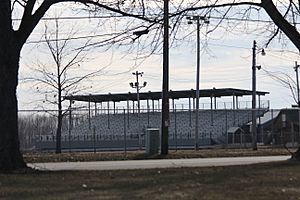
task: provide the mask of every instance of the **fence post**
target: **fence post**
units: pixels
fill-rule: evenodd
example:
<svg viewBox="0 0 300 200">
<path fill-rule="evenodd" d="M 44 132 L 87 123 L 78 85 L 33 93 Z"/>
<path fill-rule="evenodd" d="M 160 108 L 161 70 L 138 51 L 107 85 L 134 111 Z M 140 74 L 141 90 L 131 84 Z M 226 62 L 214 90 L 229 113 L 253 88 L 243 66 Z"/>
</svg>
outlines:
<svg viewBox="0 0 300 200">
<path fill-rule="evenodd" d="M 191 123 L 192 118 L 191 105 L 191 99 L 189 96 L 189 125 L 191 128 L 192 124 L 191 126 L 192 122 Z"/>
<path fill-rule="evenodd" d="M 91 130 L 91 103 L 90 105 L 91 101 L 91 97 L 90 96 L 92 95 L 89 95 L 88 108 L 88 118 L 89 126 L 89 130 Z"/>
<path fill-rule="evenodd" d="M 96 132 L 96 128 L 94 124 L 93 129 L 93 145 L 94 153 L 96 153 L 96 136 L 95 138 Z"/>
<path fill-rule="evenodd" d="M 271 125 L 271 142 L 273 148 L 274 145 L 274 112 L 273 114 L 274 110 L 272 108 L 271 113 L 272 122 Z"/>
<path fill-rule="evenodd" d="M 127 145 L 126 132 L 127 132 L 126 125 L 126 111 L 127 110 L 123 109 L 124 123 L 124 152 L 126 156 L 127 150 Z"/>
<path fill-rule="evenodd" d="M 69 136 L 68 140 L 69 146 L 69 152 L 71 152 L 71 132 L 72 126 L 71 128 L 72 124 L 72 117 L 71 110 L 72 100 L 70 100 L 69 111 L 69 131 L 68 129 Z"/>
<path fill-rule="evenodd" d="M 211 126 L 213 126 L 214 121 L 213 117 L 214 117 L 213 113 L 214 115 L 213 111 L 214 113 L 213 106 L 213 96 L 211 96 L 210 99 L 211 102 L 210 105 L 211 119 Z"/>
<path fill-rule="evenodd" d="M 225 124 L 226 128 L 225 126 L 226 140 L 226 147 L 228 147 L 228 130 L 227 132 L 228 128 L 228 124 L 227 113 L 227 109 L 225 109 Z"/>
<path fill-rule="evenodd" d="M 241 129 L 240 136 L 240 148 L 242 148 L 243 140 L 243 134 L 242 136 L 243 132 Z"/>
<path fill-rule="evenodd" d="M 295 147 L 295 135 L 294 124 L 295 123 L 291 122 L 291 134 L 292 146 Z"/>
<path fill-rule="evenodd" d="M 177 151 L 177 115 L 176 104 L 174 107 L 174 117 L 175 125 L 174 130 L 175 128 L 174 132 L 175 130 L 175 151 Z"/>
</svg>

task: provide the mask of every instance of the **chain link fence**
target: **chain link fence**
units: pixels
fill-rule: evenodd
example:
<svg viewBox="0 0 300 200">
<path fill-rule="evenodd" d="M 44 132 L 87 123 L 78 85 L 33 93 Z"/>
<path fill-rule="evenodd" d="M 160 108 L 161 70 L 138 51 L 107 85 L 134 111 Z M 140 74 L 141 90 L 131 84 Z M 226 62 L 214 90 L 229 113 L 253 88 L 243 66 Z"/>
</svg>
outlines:
<svg viewBox="0 0 300 200">
<path fill-rule="evenodd" d="M 141 109 L 139 113 L 132 109 L 81 109 L 64 110 L 62 133 L 62 151 L 77 151 L 136 150 L 145 148 L 145 133 L 148 128 L 155 128 L 160 129 L 161 123 L 161 113 L 159 109 Z M 201 109 L 199 112 L 199 121 L 198 144 L 202 147 L 219 147 L 223 148 L 236 147 L 251 147 L 252 140 L 251 121 L 253 113 L 251 109 Z M 259 144 L 277 146 L 288 145 L 296 147 L 298 145 L 300 137 L 299 130 L 299 114 L 298 109 L 268 110 L 267 108 L 257 109 L 257 140 Z M 24 151 L 55 151 L 57 121 L 56 110 L 28 110 L 26 111 L 19 111 L 19 133 L 21 149 Z M 194 148 L 195 142 L 195 119 L 196 111 L 192 109 L 185 109 L 183 108 L 177 109 L 175 105 L 170 111 L 169 142 L 170 149 L 183 149 Z"/>
</svg>

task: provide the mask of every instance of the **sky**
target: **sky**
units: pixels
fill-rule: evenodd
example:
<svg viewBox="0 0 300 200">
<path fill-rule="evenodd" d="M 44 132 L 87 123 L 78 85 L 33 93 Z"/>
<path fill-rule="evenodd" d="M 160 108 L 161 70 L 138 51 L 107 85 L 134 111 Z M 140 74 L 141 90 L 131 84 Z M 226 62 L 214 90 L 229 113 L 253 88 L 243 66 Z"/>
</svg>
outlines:
<svg viewBox="0 0 300 200">
<path fill-rule="evenodd" d="M 207 33 L 217 23 L 211 18 L 211 24 L 201 27 L 201 52 L 200 89 L 225 88 L 234 88 L 251 90 L 252 62 L 252 52 L 253 40 L 257 40 L 258 52 L 264 46 L 270 34 L 262 31 L 267 23 L 247 23 L 247 29 L 244 24 L 238 25 L 232 30 L 228 31 L 225 24 L 218 29 L 208 34 Z M 86 88 L 77 94 L 100 94 L 117 93 L 136 92 L 129 86 L 129 82 L 135 82 L 135 77 L 132 72 L 139 71 L 145 73 L 139 80 L 147 82 L 147 86 L 141 89 L 141 92 L 154 91 L 161 91 L 162 85 L 162 54 L 151 55 L 145 59 L 136 59 L 137 55 L 136 51 L 130 51 L 128 47 L 92 48 L 88 53 L 88 61 L 80 64 L 79 68 L 72 73 L 82 74 L 103 68 L 102 72 L 98 77 L 83 83 Z M 296 60 L 300 63 L 299 55 L 295 47 L 286 39 L 280 40 L 276 39 L 265 49 L 266 55 L 256 54 L 257 65 L 261 65 L 262 70 L 257 70 L 257 90 L 271 92 L 261 100 L 270 100 L 271 108 L 289 108 L 294 102 L 290 90 L 277 80 L 271 77 L 270 73 L 282 77 L 284 73 L 295 79 L 294 65 Z M 20 66 L 20 83 L 18 90 L 19 109 L 35 109 L 41 107 L 51 108 L 51 106 L 42 104 L 46 94 L 38 94 L 36 85 L 22 82 L 22 79 L 32 75 L 37 63 L 45 63 L 51 67 L 51 57 L 44 43 L 29 43 L 41 39 L 44 32 L 44 26 L 42 22 L 35 30 L 22 51 Z M 189 25 L 184 22 L 179 34 L 190 33 L 188 37 L 178 40 L 170 48 L 170 81 L 169 86 L 171 90 L 178 90 L 195 89 L 196 65 L 196 24 Z M 63 24 L 68 24 L 62 32 L 62 37 L 69 31 L 68 26 L 76 27 L 78 36 L 106 32 L 105 28 L 97 27 L 97 22 L 92 19 L 84 19 L 82 20 L 61 20 Z M 208 103 L 209 99 L 201 99 L 200 104 Z M 232 100 L 224 97 L 220 102 L 229 102 Z M 251 101 L 250 96 L 239 101 Z"/>
</svg>

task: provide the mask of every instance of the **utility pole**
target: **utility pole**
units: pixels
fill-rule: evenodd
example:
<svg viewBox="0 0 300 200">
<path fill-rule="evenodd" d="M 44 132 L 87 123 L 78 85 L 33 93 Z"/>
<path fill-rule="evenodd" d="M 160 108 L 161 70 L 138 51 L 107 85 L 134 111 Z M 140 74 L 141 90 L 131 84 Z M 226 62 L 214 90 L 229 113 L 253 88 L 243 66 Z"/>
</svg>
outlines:
<svg viewBox="0 0 300 200">
<path fill-rule="evenodd" d="M 163 26 L 164 31 L 163 36 L 163 71 L 162 92 L 162 112 L 161 131 L 161 155 L 167 155 L 168 153 L 168 144 L 169 124 L 170 124 L 169 119 L 169 0 L 164 0 L 164 5 Z"/>
<path fill-rule="evenodd" d="M 199 109 L 200 91 L 200 49 L 201 51 L 200 42 L 200 20 L 203 20 L 205 24 L 209 24 L 209 19 L 204 16 L 191 16 L 193 17 L 187 16 L 188 21 L 189 19 L 188 24 L 192 24 L 192 20 L 196 21 L 197 29 L 197 50 L 196 55 L 197 59 L 196 76 L 196 104 L 195 123 L 195 150 L 198 150 L 199 148 L 199 137 L 198 139 L 199 131 Z"/>
<path fill-rule="evenodd" d="M 298 69 L 300 66 L 300 65 L 297 64 L 297 60 L 295 63 L 295 65 L 294 69 L 296 73 L 296 77 L 297 89 L 297 102 L 298 108 L 300 106 L 300 102 L 299 89 L 299 84 L 298 73 Z"/>
<path fill-rule="evenodd" d="M 294 69 L 296 73 L 297 92 L 297 98 L 298 114 L 298 134 L 300 137 L 300 102 L 299 87 L 299 82 L 298 73 L 298 69 L 300 66 L 300 65 L 297 64 L 297 62 L 296 60 Z"/>
<path fill-rule="evenodd" d="M 139 148 L 141 151 L 142 147 L 141 133 L 140 122 L 140 100 L 139 93 L 140 89 L 146 86 L 147 82 L 144 82 L 143 85 L 140 86 L 139 80 L 139 76 L 143 77 L 141 76 L 145 73 L 141 72 L 136 71 L 136 72 L 131 73 L 136 76 L 136 82 L 134 83 L 131 82 L 129 83 L 132 88 L 136 88 L 137 92 L 137 100 L 138 106 L 137 104 L 138 113 L 137 111 L 138 125 L 138 136 Z"/>
<path fill-rule="evenodd" d="M 257 124 L 256 117 L 257 119 L 256 101 L 256 67 L 259 71 L 261 68 L 261 66 L 256 64 L 256 54 L 260 52 L 262 56 L 265 56 L 266 54 L 263 48 L 259 50 L 261 51 L 257 52 L 256 53 L 257 47 L 255 39 L 253 42 L 252 55 L 252 146 L 253 150 L 257 150 Z"/>
<path fill-rule="evenodd" d="M 253 150 L 257 150 L 257 129 L 256 114 L 257 116 L 256 107 L 256 42 L 254 39 L 253 43 L 252 54 L 252 146 Z"/>
<path fill-rule="evenodd" d="M 199 100 L 200 94 L 199 90 L 200 78 L 200 22 L 199 15 L 196 20 L 197 22 L 197 59 L 196 76 L 196 113 L 195 122 L 196 120 L 195 129 L 195 150 L 198 150 L 199 148 L 199 141 L 198 137 L 199 127 Z"/>
</svg>

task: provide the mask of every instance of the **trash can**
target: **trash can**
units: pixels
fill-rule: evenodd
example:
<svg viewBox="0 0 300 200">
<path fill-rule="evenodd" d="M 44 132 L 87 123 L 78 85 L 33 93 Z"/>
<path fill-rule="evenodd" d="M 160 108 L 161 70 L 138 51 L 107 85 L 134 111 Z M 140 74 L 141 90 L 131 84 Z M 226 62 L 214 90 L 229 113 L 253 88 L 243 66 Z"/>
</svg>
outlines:
<svg viewBox="0 0 300 200">
<path fill-rule="evenodd" d="M 147 155 L 151 155 L 158 154 L 159 153 L 160 135 L 160 129 L 154 128 L 148 128 L 147 130 L 146 128 L 146 132 L 145 145 L 146 153 Z"/>
</svg>

